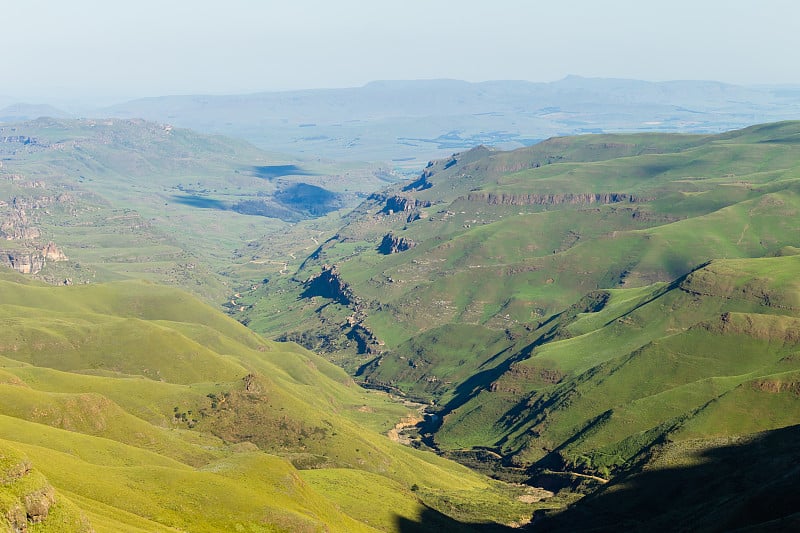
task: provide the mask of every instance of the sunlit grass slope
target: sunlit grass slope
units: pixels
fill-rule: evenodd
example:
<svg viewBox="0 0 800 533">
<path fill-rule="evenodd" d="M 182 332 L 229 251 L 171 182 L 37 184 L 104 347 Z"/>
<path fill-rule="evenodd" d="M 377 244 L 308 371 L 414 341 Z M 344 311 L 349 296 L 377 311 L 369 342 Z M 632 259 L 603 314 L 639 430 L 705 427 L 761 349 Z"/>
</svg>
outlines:
<svg viewBox="0 0 800 533">
<path fill-rule="evenodd" d="M 609 291 L 606 305 L 589 313 L 579 314 L 559 325 L 559 334 L 531 350 L 529 357 L 514 362 L 508 370 L 450 413 L 436 439 L 445 447 L 493 446 L 527 464 L 583 470 L 607 475 L 619 468 L 633 465 L 653 445 L 666 440 L 707 439 L 774 429 L 800 423 L 800 397 L 798 391 L 800 332 L 800 255 L 756 259 L 716 260 L 667 286 Z"/>
<path fill-rule="evenodd" d="M 555 139 L 512 152 L 500 152 L 481 147 L 431 164 L 415 182 L 395 186 L 359 206 L 334 238 L 320 246 L 291 280 L 272 280 L 266 287 L 243 296 L 241 318 L 255 330 L 289 338 L 324 352 L 359 378 L 377 385 L 399 388 L 414 396 L 448 403 L 458 387 L 476 373 L 491 370 L 526 343 L 531 331 L 593 291 L 637 288 L 673 281 L 712 259 L 743 259 L 779 255 L 797 245 L 800 228 L 800 122 L 787 122 L 757 126 L 719 135 L 592 135 Z M 312 291 L 303 282 L 332 264 L 355 304 Z M 383 237 L 389 234 L 415 243 L 409 250 L 385 255 L 377 249 Z"/>
<path fill-rule="evenodd" d="M 1 275 L 0 286 L 0 440 L 29 461 L 54 488 L 60 506 L 68 506 L 78 525 L 90 522 L 96 531 L 345 531 L 396 530 L 400 524 L 420 521 L 419 528 L 437 528 L 421 521 L 428 509 L 440 507 L 449 524 L 489 522 L 505 523 L 529 519 L 535 507 L 517 500 L 523 489 L 494 482 L 448 460 L 392 442 L 383 434 L 411 410 L 381 394 L 361 390 L 343 370 L 295 345 L 268 341 L 181 291 L 143 282 L 56 287 L 41 285 L 12 274 Z M 346 495 L 362 494 L 361 508 L 348 501 Z M 476 502 L 488 502 L 488 513 Z M 4 499 L 3 510 L 14 507 Z M 342 491 L 331 491 L 331 481 Z"/>
</svg>

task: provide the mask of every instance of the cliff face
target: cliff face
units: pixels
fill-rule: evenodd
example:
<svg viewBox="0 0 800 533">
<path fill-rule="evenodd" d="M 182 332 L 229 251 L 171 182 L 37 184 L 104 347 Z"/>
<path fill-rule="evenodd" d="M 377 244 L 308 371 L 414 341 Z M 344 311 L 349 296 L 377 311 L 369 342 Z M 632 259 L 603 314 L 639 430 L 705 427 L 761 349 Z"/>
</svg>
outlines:
<svg viewBox="0 0 800 533">
<path fill-rule="evenodd" d="M 356 295 L 348 283 L 342 279 L 336 266 L 325 264 L 320 273 L 310 277 L 305 283 L 305 291 L 300 295 L 305 298 L 321 297 L 330 299 L 348 308 L 351 312 L 344 323 L 340 324 L 338 331 L 345 332 L 345 336 L 349 339 L 356 342 L 358 353 L 376 354 L 381 352 L 383 344 L 365 322 L 367 307 L 363 300 Z M 289 338 L 285 340 L 295 340 Z"/>
<path fill-rule="evenodd" d="M 404 192 L 413 191 L 420 191 L 428 189 L 433 185 L 429 179 L 433 175 L 433 171 L 429 168 L 433 165 L 429 162 L 427 167 L 421 174 L 418 179 L 405 186 L 403 189 Z"/>
<path fill-rule="evenodd" d="M 0 251 L 0 263 L 23 274 L 36 274 L 45 266 L 45 258 L 38 252 L 34 252 L 14 250 Z"/>
<path fill-rule="evenodd" d="M 40 272 L 48 261 L 68 261 L 67 257 L 52 240 L 44 246 L 37 242 L 42 236 L 41 232 L 36 226 L 43 212 L 48 215 L 47 208 L 57 204 L 68 204 L 74 202 L 69 192 L 56 195 L 13 196 L 7 200 L 0 200 L 0 239 L 11 241 L 21 241 L 21 243 L 0 252 L 0 264 L 24 274 L 34 275 Z M 26 188 L 47 188 L 43 182 L 33 181 L 22 183 L 25 177 L 17 173 L 3 176 L 17 185 Z"/>
<path fill-rule="evenodd" d="M 479 192 L 475 192 L 467 194 L 466 201 L 486 203 L 493 205 L 557 205 L 570 204 L 574 205 L 607 204 L 624 202 L 635 203 L 646 201 L 645 199 L 624 193 L 574 193 L 552 194 L 522 194 Z"/>
<path fill-rule="evenodd" d="M 390 214 L 402 212 L 410 212 L 416 209 L 430 207 L 431 203 L 428 201 L 423 201 L 407 196 L 394 195 L 385 198 L 385 203 L 383 209 L 379 212 L 386 214 Z"/>
<path fill-rule="evenodd" d="M 322 271 L 306 280 L 305 284 L 305 290 L 302 294 L 303 297 L 310 297 L 319 296 L 337 301 L 343 305 L 349 306 L 355 303 L 356 299 L 349 285 L 341 279 L 339 272 L 335 265 L 324 265 Z"/>
<path fill-rule="evenodd" d="M 41 249 L 29 250 L 6 250 L 0 251 L 0 264 L 13 269 L 23 274 L 38 274 L 44 267 L 47 260 L 54 261 L 65 261 L 69 259 L 53 242 L 49 242 L 46 246 Z"/>
<path fill-rule="evenodd" d="M 67 261 L 68 257 L 51 241 L 42 249 L 41 255 L 47 260 L 58 262 L 61 261 Z"/>
<path fill-rule="evenodd" d="M 388 255 L 405 251 L 416 246 L 416 242 L 405 237 L 398 237 L 389 232 L 383 238 L 377 250 L 384 255 Z"/>
</svg>

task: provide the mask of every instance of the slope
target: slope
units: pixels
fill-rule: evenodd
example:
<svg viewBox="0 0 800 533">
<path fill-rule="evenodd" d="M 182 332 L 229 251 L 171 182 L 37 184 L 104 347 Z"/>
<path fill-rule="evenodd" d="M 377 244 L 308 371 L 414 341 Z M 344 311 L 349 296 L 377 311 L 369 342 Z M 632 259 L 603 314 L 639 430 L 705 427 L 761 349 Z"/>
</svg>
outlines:
<svg viewBox="0 0 800 533">
<path fill-rule="evenodd" d="M 376 384 L 395 386 L 428 399 L 440 398 L 487 360 L 593 290 L 669 282 L 712 258 L 760 257 L 797 244 L 798 217 L 797 149 L 798 123 L 787 122 L 715 136 L 660 135 L 588 136 L 551 140 L 510 153 L 478 148 L 429 165 L 417 180 L 374 195 L 349 216 L 348 223 L 309 257 L 291 280 L 278 278 L 239 299 L 244 309 L 237 316 L 255 330 L 293 340 L 326 353 L 352 373 Z M 451 348 L 434 346 L 456 324 L 469 324 L 482 339 L 508 337 L 504 347 L 493 340 L 478 359 L 458 357 Z M 428 361 L 424 372 L 415 372 L 408 357 Z M 448 377 L 452 366 L 466 359 L 458 379 Z M 411 375 L 402 377 L 392 370 L 402 368 Z M 385 239 L 390 253 L 380 251 Z M 450 353 L 443 361 L 441 347 Z"/>
<path fill-rule="evenodd" d="M 435 439 L 448 450 L 474 446 L 496 446 L 512 462 L 559 470 L 567 469 L 606 475 L 634 463 L 653 443 L 751 433 L 798 423 L 800 408 L 794 386 L 799 370 L 794 356 L 798 347 L 800 292 L 796 279 L 800 266 L 800 256 L 739 260 L 716 260 L 670 285 L 655 287 L 648 291 L 626 289 L 610 291 L 606 306 L 589 314 L 577 315 L 559 326 L 560 334 L 533 348 L 502 375 L 448 414 Z"/>
<path fill-rule="evenodd" d="M 0 278 L 2 337 L 0 341 L 0 439 L 29 458 L 54 487 L 86 515 L 96 531 L 189 530 L 196 531 L 243 530 L 340 531 L 396 530 L 400 520 L 417 524 L 432 507 L 444 513 L 441 519 L 419 527 L 461 527 L 461 522 L 510 522 L 528 519 L 537 506 L 517 500 L 526 490 L 489 480 L 447 460 L 394 443 L 381 434 L 414 411 L 380 394 L 363 391 L 341 370 L 297 346 L 267 341 L 183 292 L 140 281 L 52 288 L 9 273 Z M 348 494 L 366 490 L 362 506 L 385 510 L 379 515 L 364 512 L 347 501 Z M 385 507 L 386 491 L 393 492 L 396 508 Z"/>
<path fill-rule="evenodd" d="M 328 215 L 334 217 L 343 208 L 353 206 L 365 193 L 384 183 L 372 165 L 340 165 L 319 160 L 308 162 L 261 150 L 244 142 L 138 120 L 42 119 L 0 126 L 0 235 L 7 241 L 0 253 L 0 263 L 56 283 L 71 283 L 143 279 L 179 286 L 218 304 L 230 300 L 234 285 L 252 283 L 247 243 L 267 235 L 280 235 L 270 257 L 276 266 L 295 250 L 313 244 L 307 235 L 300 244 L 282 236 L 294 224 Z"/>
<path fill-rule="evenodd" d="M 718 440 L 800 424 L 797 364 L 799 312 L 800 123 L 786 121 L 718 135 L 694 136 L 663 135 L 591 136 L 546 141 L 537 146 L 508 153 L 479 148 L 430 164 L 416 180 L 374 195 L 354 212 L 335 237 L 320 245 L 293 277 L 245 300 L 254 306 L 241 315 L 255 329 L 268 332 L 297 328 L 285 336 L 322 351 L 365 384 L 429 402 L 430 420 L 419 427 L 419 442 L 474 467 L 555 490 L 586 491 L 637 470 L 660 444 L 698 441 L 710 447 Z"/>
</svg>

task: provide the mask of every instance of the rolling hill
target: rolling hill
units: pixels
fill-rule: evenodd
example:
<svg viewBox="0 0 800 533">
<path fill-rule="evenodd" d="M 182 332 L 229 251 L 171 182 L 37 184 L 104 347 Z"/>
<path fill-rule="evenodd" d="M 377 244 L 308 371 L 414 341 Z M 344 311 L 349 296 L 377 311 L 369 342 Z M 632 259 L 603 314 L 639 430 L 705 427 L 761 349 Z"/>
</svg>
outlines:
<svg viewBox="0 0 800 533">
<path fill-rule="evenodd" d="M 798 345 L 800 338 L 800 122 L 772 123 L 720 134 L 616 134 L 555 138 L 507 153 L 482 146 L 429 163 L 417 178 L 368 194 L 386 175 L 376 168 L 315 166 L 262 152 L 247 144 L 139 120 L 43 120 L 1 127 L 0 231 L 6 240 L 0 261 L 49 281 L 49 286 L 12 273 L 0 274 L 0 437 L 2 526 L 103 531 L 251 530 L 334 531 L 498 530 L 536 518 L 533 528 L 595 528 L 586 517 L 637 490 L 637 504 L 615 504 L 602 515 L 606 526 L 648 528 L 698 515 L 697 502 L 731 502 L 717 522 L 752 527 L 793 523 L 792 500 L 783 498 L 773 513 L 754 513 L 751 507 L 795 485 L 790 469 L 770 486 L 763 475 L 789 464 L 792 429 L 800 423 Z M 675 499 L 674 508 L 652 503 L 661 485 L 679 484 L 683 474 L 709 487 Z M 177 285 L 216 305 L 223 301 L 239 323 L 173 287 Z M 729 463 L 753 461 L 734 482 Z M 752 497 L 738 497 L 731 485 L 752 485 Z M 489 479 L 449 459 L 516 484 Z M 720 484 L 707 481 L 719 464 Z"/>
<path fill-rule="evenodd" d="M 5 482 L 0 487 L 0 523 L 26 523 L 35 531 L 91 530 L 99 531 L 397 531 L 413 523 L 420 529 L 503 528 L 500 524 L 526 520 L 540 506 L 556 507 L 559 500 L 537 505 L 524 501 L 530 489 L 490 480 L 452 462 L 391 441 L 384 435 L 400 418 L 414 414 L 414 408 L 359 388 L 342 370 L 295 345 L 269 342 L 182 291 L 139 281 L 60 287 L 43 285 L 14 274 L 2 274 L 0 310 L 0 448 Z"/>
<path fill-rule="evenodd" d="M 797 388 L 800 251 L 800 122 L 782 122 L 715 135 L 637 134 L 556 138 L 508 153 L 480 147 L 430 164 L 417 179 L 375 194 L 352 213 L 337 234 L 318 248 L 291 278 L 275 279 L 241 300 L 250 306 L 239 317 L 253 329 L 297 341 L 322 352 L 367 385 L 430 402 L 431 423 L 420 426 L 419 446 L 430 446 L 473 467 L 549 488 L 586 491 L 657 462 L 657 447 L 692 443 L 711 454 L 721 440 L 800 424 Z"/>
<path fill-rule="evenodd" d="M 341 165 L 322 161 L 304 162 L 283 155 L 265 152 L 241 141 L 200 134 L 166 125 L 137 120 L 45 119 L 0 125 L 0 236 L 5 238 L 0 261 L 19 270 L 37 274 L 48 281 L 77 283 L 131 279 L 145 279 L 180 286 L 218 304 L 229 300 L 235 285 L 246 285 L 254 279 L 248 249 L 253 240 L 277 241 L 268 267 L 279 272 L 295 251 L 314 246 L 312 229 L 319 217 L 336 217 L 388 179 L 371 165 Z M 310 232 L 301 239 L 282 238 L 298 225 Z M 258 266 L 258 281 L 264 278 L 264 264 Z M 43 251 L 50 241 L 55 244 L 49 253 Z"/>
</svg>

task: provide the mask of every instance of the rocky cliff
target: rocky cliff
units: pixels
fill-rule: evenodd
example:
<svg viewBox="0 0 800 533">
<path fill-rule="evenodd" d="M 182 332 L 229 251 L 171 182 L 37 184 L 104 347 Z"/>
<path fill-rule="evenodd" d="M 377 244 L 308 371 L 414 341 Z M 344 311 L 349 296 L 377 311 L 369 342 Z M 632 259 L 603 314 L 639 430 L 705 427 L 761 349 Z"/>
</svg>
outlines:
<svg viewBox="0 0 800 533">
<path fill-rule="evenodd" d="M 416 246 L 416 242 L 406 237 L 400 237 L 396 236 L 390 232 L 384 236 L 378 247 L 379 252 L 385 255 L 402 252 L 412 248 Z"/>
<path fill-rule="evenodd" d="M 322 268 L 321 272 L 308 278 L 304 283 L 305 289 L 301 296 L 306 297 L 310 297 L 319 296 L 334 300 L 345 306 L 350 306 L 356 304 L 356 298 L 350 286 L 341 278 L 338 270 L 335 265 L 329 265 L 325 264 Z"/>
<path fill-rule="evenodd" d="M 575 205 L 608 204 L 625 202 L 636 203 L 650 200 L 623 193 L 574 193 L 552 194 L 523 194 L 480 192 L 471 192 L 466 197 L 466 201 L 486 203 L 493 205 L 559 205 L 570 204 Z"/>
<path fill-rule="evenodd" d="M 384 202 L 384 208 L 379 212 L 390 215 L 394 213 L 408 212 L 426 207 L 430 207 L 431 203 L 430 201 L 422 201 L 409 196 L 394 195 L 386 197 L 381 195 L 372 195 L 370 199 L 382 201 Z"/>
<path fill-rule="evenodd" d="M 35 274 L 41 271 L 45 264 L 45 259 L 38 250 L 33 252 L 22 250 L 5 250 L 0 252 L 0 264 L 13 269 L 23 274 Z"/>
<path fill-rule="evenodd" d="M 53 242 L 49 242 L 44 248 L 28 249 L 0 250 L 0 264 L 13 269 L 23 274 L 37 274 L 44 268 L 47 260 L 54 261 L 65 261 L 69 259 Z"/>
<path fill-rule="evenodd" d="M 67 261 L 68 257 L 64 254 L 62 250 L 57 247 L 54 242 L 50 241 L 42 250 L 41 255 L 47 260 L 58 262 L 61 261 Z"/>
</svg>

